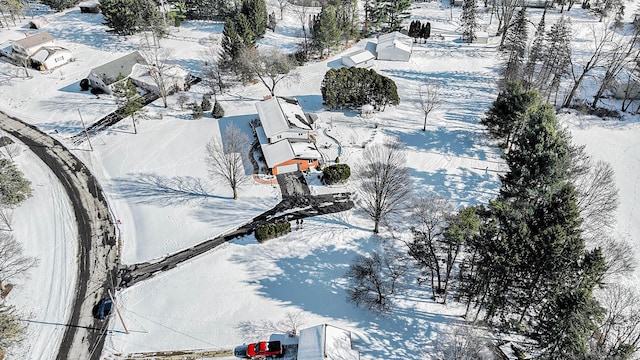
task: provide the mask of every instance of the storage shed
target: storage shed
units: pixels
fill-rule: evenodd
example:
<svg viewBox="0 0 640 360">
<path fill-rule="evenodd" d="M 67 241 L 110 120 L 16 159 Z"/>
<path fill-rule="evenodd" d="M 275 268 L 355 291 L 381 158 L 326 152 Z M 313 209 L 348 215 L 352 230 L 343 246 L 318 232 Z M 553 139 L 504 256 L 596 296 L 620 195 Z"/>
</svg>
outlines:
<svg viewBox="0 0 640 360">
<path fill-rule="evenodd" d="M 396 31 L 388 34 L 383 34 L 378 37 L 378 42 L 376 47 L 377 57 L 378 60 L 400 61 L 408 61 L 411 55 L 413 43 L 413 38 Z"/>
<path fill-rule="evenodd" d="M 361 49 L 354 52 L 342 56 L 342 65 L 349 67 L 370 67 L 374 65 L 375 55 L 369 51 L 365 49 Z"/>
<path fill-rule="evenodd" d="M 350 332 L 328 324 L 323 324 L 300 330 L 297 360 L 359 360 L 359 353 L 351 348 L 351 334 Z"/>
</svg>

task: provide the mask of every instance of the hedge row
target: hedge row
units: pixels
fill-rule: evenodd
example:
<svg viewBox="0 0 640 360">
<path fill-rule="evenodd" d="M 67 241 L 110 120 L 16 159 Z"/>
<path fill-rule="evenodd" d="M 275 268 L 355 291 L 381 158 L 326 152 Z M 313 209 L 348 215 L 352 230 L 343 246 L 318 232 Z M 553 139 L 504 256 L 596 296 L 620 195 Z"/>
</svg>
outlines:
<svg viewBox="0 0 640 360">
<path fill-rule="evenodd" d="M 291 231 L 291 224 L 287 221 L 277 221 L 277 222 L 258 225 L 255 230 L 255 236 L 257 240 L 261 242 L 267 240 L 277 237 L 281 236 Z"/>
</svg>

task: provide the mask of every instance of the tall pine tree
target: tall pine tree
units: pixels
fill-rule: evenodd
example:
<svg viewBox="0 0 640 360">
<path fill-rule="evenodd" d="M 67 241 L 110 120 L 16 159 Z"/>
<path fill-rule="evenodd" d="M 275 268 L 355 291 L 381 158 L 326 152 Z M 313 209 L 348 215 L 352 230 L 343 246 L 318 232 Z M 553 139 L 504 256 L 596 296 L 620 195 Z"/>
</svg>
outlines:
<svg viewBox="0 0 640 360">
<path fill-rule="evenodd" d="M 475 41 L 477 37 L 476 35 L 476 31 L 479 26 L 477 18 L 476 0 L 464 0 L 462 7 L 462 14 L 460 19 L 462 23 L 462 40 L 467 43 L 471 43 Z"/>
<path fill-rule="evenodd" d="M 313 28 L 313 40 L 315 45 L 320 51 L 321 56 L 324 56 L 324 50 L 330 50 L 337 45 L 341 36 L 341 32 L 338 26 L 335 9 L 333 5 L 327 5 L 323 7 Z"/>
<path fill-rule="evenodd" d="M 499 86 L 503 87 L 508 83 L 512 81 L 521 81 L 524 71 L 526 46 L 528 37 L 527 30 L 526 8 L 524 6 L 517 14 L 507 31 L 503 50 L 507 52 L 505 53 L 506 60 L 502 75 L 502 80 Z"/>
</svg>

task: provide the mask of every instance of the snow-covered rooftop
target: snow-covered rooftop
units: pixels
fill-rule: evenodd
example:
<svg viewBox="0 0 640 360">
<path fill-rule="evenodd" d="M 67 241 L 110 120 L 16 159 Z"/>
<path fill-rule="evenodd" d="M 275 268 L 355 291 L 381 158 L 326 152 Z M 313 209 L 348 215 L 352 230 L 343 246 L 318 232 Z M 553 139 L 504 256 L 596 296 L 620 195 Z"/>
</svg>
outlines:
<svg viewBox="0 0 640 360">
<path fill-rule="evenodd" d="M 323 324 L 301 330 L 298 348 L 298 360 L 359 360 L 359 353 L 351 348 L 351 332 L 326 324 Z"/>
<path fill-rule="evenodd" d="M 388 49 L 392 48 L 396 48 L 404 51 L 411 52 L 413 42 L 412 38 L 399 32 L 396 31 L 391 33 L 381 35 L 378 37 L 378 41 L 376 49 L 377 52 Z"/>
<path fill-rule="evenodd" d="M 365 49 L 361 49 L 354 52 L 344 55 L 343 58 L 348 58 L 352 60 L 353 62 L 357 64 L 365 62 L 371 60 L 375 59 L 375 55 L 373 54 L 369 51 Z"/>
<path fill-rule="evenodd" d="M 293 128 L 308 130 L 313 130 L 313 128 L 308 122 L 303 110 L 295 99 L 277 97 L 273 97 L 255 104 L 265 133 L 268 138 L 271 138 L 275 135 Z"/>
</svg>

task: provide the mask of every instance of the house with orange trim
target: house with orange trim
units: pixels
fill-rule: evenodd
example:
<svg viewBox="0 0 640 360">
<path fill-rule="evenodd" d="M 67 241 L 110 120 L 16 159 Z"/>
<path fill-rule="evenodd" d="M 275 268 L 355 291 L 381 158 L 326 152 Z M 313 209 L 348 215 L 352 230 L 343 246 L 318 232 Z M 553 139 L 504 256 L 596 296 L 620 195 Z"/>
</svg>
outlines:
<svg viewBox="0 0 640 360">
<path fill-rule="evenodd" d="M 314 114 L 305 113 L 297 100 L 293 98 L 281 97 L 271 97 L 256 104 L 260 123 L 255 129 L 265 161 L 273 175 L 296 171 L 304 171 L 319 165 L 322 160 L 322 155 L 316 145 L 316 118 Z"/>
</svg>

